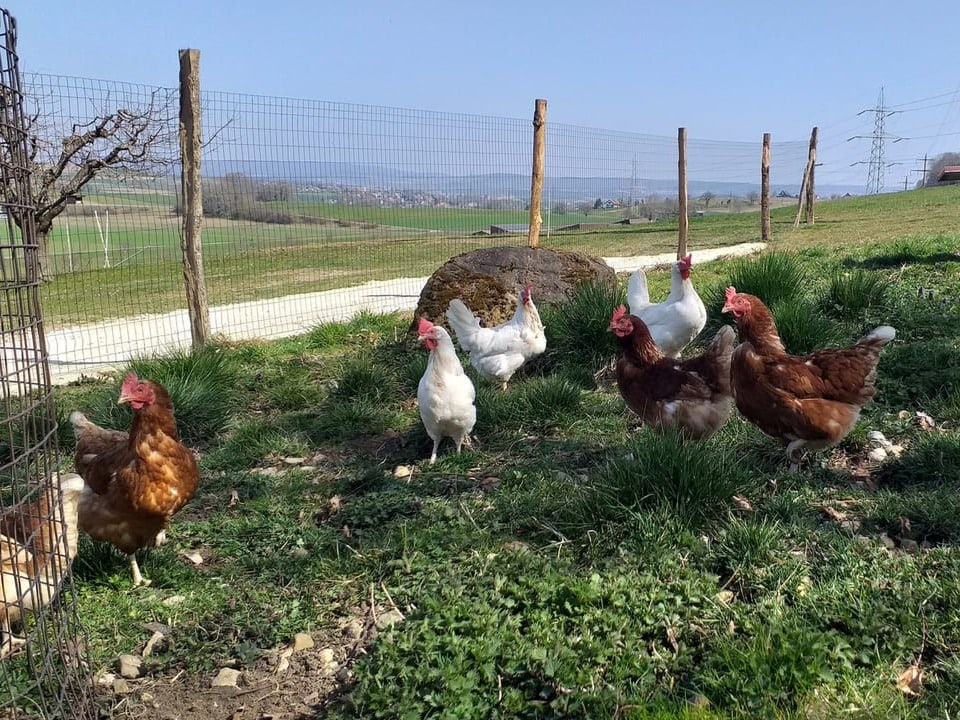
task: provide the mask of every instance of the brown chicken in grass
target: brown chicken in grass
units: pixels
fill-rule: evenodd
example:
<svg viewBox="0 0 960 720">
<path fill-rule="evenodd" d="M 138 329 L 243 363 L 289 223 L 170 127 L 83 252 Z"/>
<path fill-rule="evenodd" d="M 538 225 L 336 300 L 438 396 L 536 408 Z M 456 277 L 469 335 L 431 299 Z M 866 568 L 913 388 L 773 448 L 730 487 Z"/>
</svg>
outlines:
<svg viewBox="0 0 960 720">
<path fill-rule="evenodd" d="M 123 382 L 117 404 L 129 404 L 135 413 L 130 432 L 103 429 L 91 422 L 78 410 L 69 416 L 77 438 L 75 465 L 88 487 L 80 499 L 79 527 L 93 538 L 111 543 L 129 558 L 134 587 L 150 583 L 142 577 L 135 552 L 142 547 L 160 545 L 172 516 L 190 500 L 198 487 L 199 473 L 194 453 L 181 443 L 169 394 L 160 384 L 140 379 L 130 373 Z"/>
<path fill-rule="evenodd" d="M 862 406 L 874 396 L 876 373 L 881 348 L 895 337 L 895 328 L 881 325 L 850 347 L 819 350 L 805 356 L 792 356 L 787 353 L 780 339 L 771 313 L 759 298 L 728 287 L 723 312 L 731 312 L 739 329 L 740 343 L 734 351 L 731 366 L 731 379 L 736 406 L 744 417 L 760 429 L 786 446 L 786 452 L 794 470 L 797 451 L 822 449 L 838 444 L 857 423 Z"/>
<path fill-rule="evenodd" d="M 618 339 L 621 349 L 616 366 L 618 388 L 627 405 L 648 425 L 658 430 L 673 425 L 683 436 L 696 440 L 706 439 L 719 430 L 727 421 L 732 410 L 729 368 L 734 336 L 733 328 L 726 326 L 720 328 L 702 355 L 685 360 L 665 356 L 653 340 L 647 326 L 639 317 L 627 313 L 623 305 L 614 311 L 609 328 Z"/>
<path fill-rule="evenodd" d="M 84 489 L 83 480 L 73 472 L 54 476 L 49 485 L 37 491 L 36 496 L 5 509 L 0 514 L 0 660 L 26 643 L 25 639 L 13 636 L 10 625 L 21 621 L 23 610 L 36 612 L 50 602 L 59 590 L 72 560 L 76 556 L 78 535 L 77 524 L 79 498 Z"/>
</svg>

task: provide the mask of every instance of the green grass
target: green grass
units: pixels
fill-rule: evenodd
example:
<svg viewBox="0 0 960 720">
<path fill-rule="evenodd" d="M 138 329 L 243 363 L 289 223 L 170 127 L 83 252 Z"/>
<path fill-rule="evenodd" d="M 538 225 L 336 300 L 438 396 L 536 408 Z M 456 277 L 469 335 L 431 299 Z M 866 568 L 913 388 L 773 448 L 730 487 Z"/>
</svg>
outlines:
<svg viewBox="0 0 960 720">
<path fill-rule="evenodd" d="M 821 203 L 817 226 L 797 231 L 804 238 L 844 225 L 843 235 L 830 250 L 802 242 L 789 257 L 804 276 L 778 303 L 778 320 L 795 348 L 848 343 L 882 322 L 899 331 L 880 359 L 877 396 L 850 437 L 793 475 L 787 472 L 781 447 L 736 415 L 715 437 L 701 444 L 639 428 L 614 388 L 593 373 L 604 361 L 607 322 L 618 293 L 587 292 L 562 308 L 543 309 L 550 335 L 547 357 L 516 375 L 507 391 L 478 380 L 476 441 L 459 456 L 445 443 L 435 466 L 413 399 L 426 354 L 406 337 L 410 316 L 361 316 L 278 342 L 223 344 L 211 358 L 152 360 L 138 370 L 197 384 L 179 389 L 178 417 L 197 428 L 203 477 L 198 494 L 173 521 L 167 544 L 143 554 L 140 565 L 154 583 L 146 592 L 130 592 L 127 565 L 119 555 L 84 537 L 75 567 L 92 669 L 111 668 L 118 653 L 139 651 L 148 622 L 169 624 L 174 639 L 147 660 L 150 679 L 206 678 L 226 663 L 249 671 L 298 631 L 340 639 L 344 622 L 399 607 L 406 619 L 369 639 L 342 698 L 321 711 L 330 718 L 875 718 L 940 719 L 960 715 L 960 347 L 959 236 L 916 226 L 887 241 L 873 236 L 877 222 L 905 227 L 878 198 Z M 120 377 L 57 389 L 57 408 L 95 410 L 116 395 Z M 745 279 L 743 262 L 723 261 L 695 268 L 694 282 L 705 291 Z M 868 429 L 877 429 L 906 450 L 878 466 L 867 463 Z M 921 694 L 909 699 L 895 688 L 896 676 L 914 660 L 925 670 Z M 229 387 L 229 405 L 214 391 L 212 419 L 205 417 L 200 387 Z M 666 272 L 650 274 L 653 295 L 665 288 Z M 179 553 L 200 551 L 205 565 L 193 568 Z M 932 414 L 939 426 L 922 428 L 916 411 Z M 719 220 L 710 217 L 690 223 L 693 234 Z M 912 196 L 933 204 L 937 191 Z M 918 299 L 918 286 L 935 293 Z M 394 476 L 401 464 L 414 473 Z"/>
</svg>

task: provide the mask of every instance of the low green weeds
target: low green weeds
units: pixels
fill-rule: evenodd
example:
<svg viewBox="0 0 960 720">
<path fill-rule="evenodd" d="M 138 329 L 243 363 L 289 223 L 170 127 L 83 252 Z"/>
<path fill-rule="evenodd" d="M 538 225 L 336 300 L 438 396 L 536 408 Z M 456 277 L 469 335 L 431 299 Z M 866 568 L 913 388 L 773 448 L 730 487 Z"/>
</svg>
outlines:
<svg viewBox="0 0 960 720">
<path fill-rule="evenodd" d="M 708 442 L 693 443 L 640 428 L 603 372 L 613 355 L 606 328 L 621 291 L 589 289 L 565 307 L 542 309 L 549 335 L 546 358 L 513 378 L 507 390 L 476 377 L 478 414 L 474 443 L 459 456 L 445 444 L 435 466 L 425 464 L 431 446 L 419 422 L 414 393 L 427 356 L 408 336 L 409 316 L 365 316 L 277 343 L 222 345 L 204 356 L 137 361 L 140 374 L 169 383 L 185 436 L 202 450 L 200 491 L 171 525 L 168 544 L 144 553 L 141 564 L 154 584 L 144 592 L 130 592 L 126 562 L 110 550 L 84 538 L 74 567 L 95 669 L 143 646 L 145 623 L 161 622 L 170 628 L 170 642 L 149 658 L 147 672 L 156 678 L 254 666 L 298 631 L 340 636 L 343 623 L 397 608 L 405 618 L 369 637 L 340 698 L 330 701 L 319 715 L 334 718 L 945 718 L 960 714 L 960 445 L 960 321 L 956 301 L 960 260 L 944 259 L 944 241 L 937 238 L 824 253 L 814 251 L 702 266 L 703 287 L 734 285 L 772 302 L 787 346 L 796 351 L 849 343 L 881 322 L 897 327 L 899 336 L 881 355 L 877 396 L 848 440 L 789 475 L 779 446 L 737 415 Z M 58 407 L 83 409 L 94 419 L 124 428 L 126 419 L 105 409 L 119 387 L 119 377 L 59 389 Z M 897 675 L 913 662 L 925 671 L 917 697 L 896 689 Z M 869 458 L 871 428 L 904 449 L 882 461 Z M 196 568 L 180 554 L 197 551 L 205 561 Z M 704 299 L 717 316 L 719 298 L 703 290 Z"/>
</svg>

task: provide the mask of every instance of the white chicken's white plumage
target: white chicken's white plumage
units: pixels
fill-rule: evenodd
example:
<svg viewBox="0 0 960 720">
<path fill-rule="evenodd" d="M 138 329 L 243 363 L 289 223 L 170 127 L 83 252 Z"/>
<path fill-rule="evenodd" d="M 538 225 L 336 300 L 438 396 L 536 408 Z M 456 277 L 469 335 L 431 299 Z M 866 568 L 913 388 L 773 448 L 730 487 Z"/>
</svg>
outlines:
<svg viewBox="0 0 960 720">
<path fill-rule="evenodd" d="M 653 339 L 665 356 L 679 357 L 683 349 L 702 331 L 707 319 L 706 308 L 690 281 L 690 271 L 692 267 L 692 256 L 688 255 L 672 265 L 670 293 L 663 302 L 655 304 L 649 302 L 646 285 L 646 278 L 642 270 L 638 270 L 632 275 L 628 284 L 628 300 L 630 313 L 640 317 L 647 326 Z"/>
<path fill-rule="evenodd" d="M 630 276 L 628 280 L 627 293 L 627 303 L 630 314 L 638 316 L 643 310 L 654 305 L 649 298 L 649 293 L 646 275 L 643 269 L 638 268 Z"/>
<path fill-rule="evenodd" d="M 481 375 L 499 380 L 504 388 L 511 377 L 526 361 L 544 352 L 546 348 L 546 338 L 543 324 L 531 296 L 531 285 L 527 284 L 519 294 L 517 308 L 511 320 L 492 328 L 482 328 L 479 321 L 460 299 L 451 300 L 446 313 L 447 320 L 454 331 L 461 347 L 469 356 L 472 365 Z"/>
<path fill-rule="evenodd" d="M 419 383 L 417 396 L 420 415 L 427 433 L 433 441 L 433 448 L 430 460 L 431 465 L 435 462 L 439 445 L 444 437 L 450 437 L 455 441 L 458 454 L 476 422 L 475 389 L 471 380 L 465 374 L 451 338 L 445 329 L 421 317 L 418 327 L 418 339 L 425 344 L 430 353 L 426 369 Z"/>
</svg>

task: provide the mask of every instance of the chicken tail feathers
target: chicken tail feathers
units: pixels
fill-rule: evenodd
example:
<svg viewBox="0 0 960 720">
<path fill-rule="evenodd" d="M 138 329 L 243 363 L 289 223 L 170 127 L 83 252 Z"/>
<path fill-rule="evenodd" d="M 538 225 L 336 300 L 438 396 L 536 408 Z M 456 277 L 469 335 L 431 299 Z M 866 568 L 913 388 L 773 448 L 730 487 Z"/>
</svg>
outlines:
<svg viewBox="0 0 960 720">
<path fill-rule="evenodd" d="M 631 312 L 635 313 L 650 303 L 646 277 L 643 269 L 638 269 L 629 276 L 627 290 L 627 297 Z"/>
<path fill-rule="evenodd" d="M 734 342 L 734 331 L 732 327 L 728 325 L 724 325 L 715 334 L 708 347 L 708 353 L 721 357 L 732 353 Z"/>
<path fill-rule="evenodd" d="M 461 346 L 465 351 L 470 352 L 473 340 L 479 327 L 479 320 L 460 299 L 452 299 L 449 304 L 446 314 L 448 322 L 454 331 Z"/>
<path fill-rule="evenodd" d="M 858 341 L 857 345 L 873 347 L 878 350 L 895 338 L 896 332 L 893 327 L 884 325 L 876 328 Z"/>
</svg>

